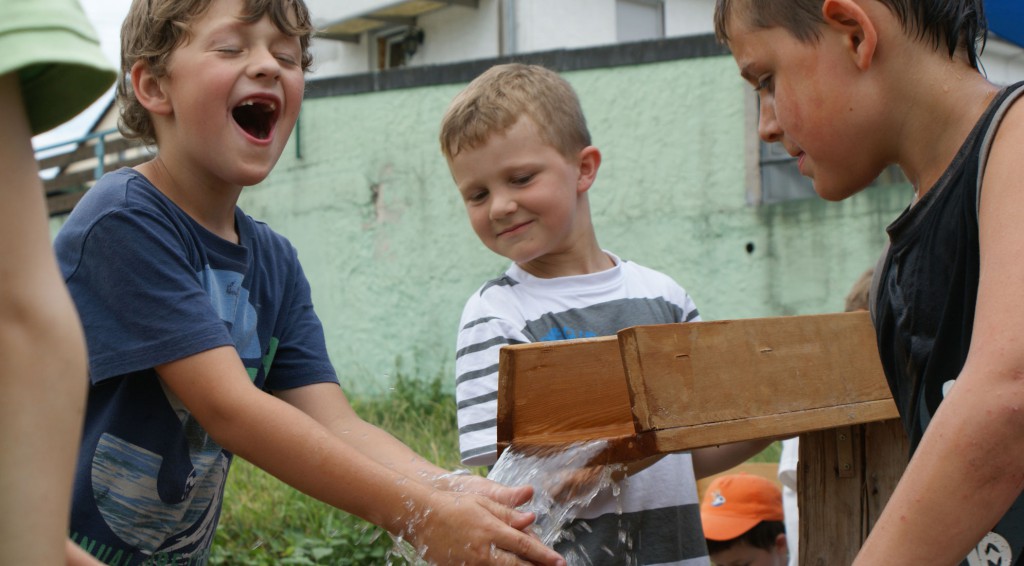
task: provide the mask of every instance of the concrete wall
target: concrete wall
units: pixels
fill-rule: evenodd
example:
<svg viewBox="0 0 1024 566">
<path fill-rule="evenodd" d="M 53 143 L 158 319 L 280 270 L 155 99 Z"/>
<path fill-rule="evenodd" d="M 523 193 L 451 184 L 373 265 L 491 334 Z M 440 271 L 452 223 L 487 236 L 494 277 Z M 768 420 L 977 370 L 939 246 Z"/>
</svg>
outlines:
<svg viewBox="0 0 1024 566">
<path fill-rule="evenodd" d="M 873 265 L 885 242 L 884 228 L 908 202 L 908 187 L 873 188 L 839 204 L 812 199 L 762 207 L 746 205 L 744 146 L 751 135 L 744 123 L 750 89 L 739 79 L 731 57 L 716 55 L 629 66 L 563 71 L 580 95 L 596 143 L 605 158 L 590 196 L 600 244 L 622 256 L 670 274 L 691 292 L 706 320 L 841 311 L 845 294 L 861 272 Z M 396 370 L 425 377 L 452 372 L 456 328 L 464 301 L 482 282 L 499 274 L 509 263 L 483 247 L 471 230 L 437 143 L 438 124 L 448 103 L 465 82 L 306 99 L 297 131 L 272 175 L 263 184 L 245 189 L 240 206 L 290 238 L 298 249 L 313 288 L 314 301 L 325 326 L 329 349 L 347 390 L 359 392 L 382 391 Z"/>
</svg>

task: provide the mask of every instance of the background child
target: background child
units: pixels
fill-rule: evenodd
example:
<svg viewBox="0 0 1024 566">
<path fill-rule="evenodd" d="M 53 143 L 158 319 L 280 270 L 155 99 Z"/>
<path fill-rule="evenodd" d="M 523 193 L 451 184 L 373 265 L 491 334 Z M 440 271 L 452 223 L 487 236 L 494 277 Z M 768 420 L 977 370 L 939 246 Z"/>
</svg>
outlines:
<svg viewBox="0 0 1024 566">
<path fill-rule="evenodd" d="M 978 69 L 978 47 L 987 35 L 982 0 L 818 0 L 766 2 L 718 0 L 715 13 L 716 32 L 729 46 L 743 76 L 760 93 L 760 136 L 783 145 L 825 199 L 842 200 L 861 190 L 889 164 L 898 164 L 914 187 L 914 203 L 889 226 L 890 248 L 878 271 L 873 313 L 882 363 L 911 444 L 913 458 L 857 559 L 858 564 L 952 564 L 966 558 L 971 565 L 1019 563 L 1024 545 L 1024 507 L 1018 499 L 1024 480 L 1024 412 L 1024 388 L 1019 377 L 1024 373 L 1024 264 L 1019 260 L 1024 246 L 1024 181 L 1018 152 L 1024 145 L 1024 105 L 1018 104 L 1020 85 L 1004 89 L 988 82 Z"/>
<path fill-rule="evenodd" d="M 86 356 L 80 322 L 58 271 L 50 242 L 44 191 L 38 172 L 30 137 L 69 120 L 100 96 L 112 83 L 116 73 L 100 52 L 98 39 L 76 0 L 0 0 L 0 123 L 0 167 L 5 177 L 0 196 L 0 238 L 6 243 L 0 257 L 0 385 L 4 392 L 0 406 L 0 501 L 0 546 L 5 564 L 53 565 L 74 562 L 77 547 L 66 542 L 74 461 L 82 426 L 86 381 Z"/>
<path fill-rule="evenodd" d="M 783 566 L 788 563 L 788 549 L 781 492 L 778 486 L 768 479 L 744 473 L 724 475 L 714 479 L 707 487 L 700 509 L 703 529 L 712 563 L 718 566 Z"/>
<path fill-rule="evenodd" d="M 492 251 L 514 261 L 502 277 L 485 283 L 467 302 L 461 318 L 456 357 L 456 390 L 462 461 L 469 465 L 492 465 L 496 460 L 496 423 L 499 349 L 508 344 L 610 335 L 631 325 L 700 321 L 696 306 L 683 288 L 663 274 L 619 258 L 598 245 L 590 215 L 588 195 L 601 163 L 601 153 L 593 146 L 577 96 L 569 84 L 555 73 L 542 67 L 510 64 L 495 66 L 473 81 L 453 100 L 442 121 L 440 144 L 477 236 Z M 555 549 L 587 557 L 588 563 L 621 565 L 627 556 L 636 556 L 637 564 L 706 564 L 706 553 L 700 531 L 694 467 L 702 476 L 727 469 L 768 445 L 765 441 L 694 452 L 668 455 L 623 481 L 617 497 L 610 489 L 598 495 L 569 527 L 572 534 Z"/>
<path fill-rule="evenodd" d="M 503 488 L 477 476 L 451 478 L 383 431 L 361 420 L 350 408 L 326 353 L 322 327 L 313 309 L 308 283 L 290 242 L 235 207 L 241 188 L 262 181 L 277 161 L 295 123 L 302 98 L 312 23 L 301 0 L 136 0 L 122 27 L 122 70 L 126 79 L 118 84 L 123 132 L 158 146 L 152 161 L 105 175 L 77 206 L 56 240 L 58 260 L 83 320 L 89 353 L 91 386 L 73 499 L 71 537 L 105 563 L 203 564 L 207 558 L 219 515 L 225 479 L 233 454 L 243 457 L 301 491 L 375 523 L 414 544 L 430 562 L 449 564 L 562 564 L 561 558 L 522 531 L 533 518 L 495 502 L 516 505 L 530 498 L 529 488 Z"/>
</svg>

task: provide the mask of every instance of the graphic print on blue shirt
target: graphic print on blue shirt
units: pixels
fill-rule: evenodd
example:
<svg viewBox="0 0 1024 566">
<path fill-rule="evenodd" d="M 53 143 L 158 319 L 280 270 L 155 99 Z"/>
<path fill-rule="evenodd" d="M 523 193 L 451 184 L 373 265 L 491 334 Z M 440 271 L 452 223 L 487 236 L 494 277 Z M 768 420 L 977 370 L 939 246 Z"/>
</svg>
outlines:
<svg viewBox="0 0 1024 566">
<path fill-rule="evenodd" d="M 203 286 L 220 318 L 227 324 L 239 355 L 244 360 L 259 359 L 261 356 L 259 340 L 257 333 L 257 314 L 249 299 L 249 290 L 242 285 L 244 274 L 228 270 L 214 269 L 207 265 L 199 276 Z"/>
<path fill-rule="evenodd" d="M 198 542 L 213 536 L 219 504 L 220 492 L 229 464 L 219 445 L 214 442 L 175 395 L 165 388 L 164 393 L 183 427 L 185 445 L 180 458 L 166 458 L 107 433 L 100 440 L 93 460 L 92 479 L 97 506 L 105 522 L 117 536 L 132 545 L 153 552 L 172 553 L 176 550 L 191 548 Z M 243 285 L 244 274 L 228 270 L 213 269 L 208 264 L 198 276 L 217 314 L 226 323 L 241 359 L 260 360 L 261 356 L 257 328 L 257 313 L 249 301 L 249 291 Z M 172 532 L 197 524 L 191 534 L 176 541 L 164 541 L 169 525 L 179 525 Z M 183 469 L 181 464 L 189 461 L 192 469 Z M 254 377 L 259 368 L 249 369 L 250 376 Z"/>
</svg>

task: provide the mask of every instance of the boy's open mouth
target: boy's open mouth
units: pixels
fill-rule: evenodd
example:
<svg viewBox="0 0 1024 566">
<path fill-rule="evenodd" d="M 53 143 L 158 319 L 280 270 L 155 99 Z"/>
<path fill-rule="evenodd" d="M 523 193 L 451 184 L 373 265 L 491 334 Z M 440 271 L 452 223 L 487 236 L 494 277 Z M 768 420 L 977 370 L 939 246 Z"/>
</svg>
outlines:
<svg viewBox="0 0 1024 566">
<path fill-rule="evenodd" d="M 265 140 L 269 138 L 277 117 L 277 104 L 270 100 L 258 99 L 248 99 L 241 103 L 232 110 L 232 115 L 234 119 L 243 130 L 256 139 Z"/>
</svg>

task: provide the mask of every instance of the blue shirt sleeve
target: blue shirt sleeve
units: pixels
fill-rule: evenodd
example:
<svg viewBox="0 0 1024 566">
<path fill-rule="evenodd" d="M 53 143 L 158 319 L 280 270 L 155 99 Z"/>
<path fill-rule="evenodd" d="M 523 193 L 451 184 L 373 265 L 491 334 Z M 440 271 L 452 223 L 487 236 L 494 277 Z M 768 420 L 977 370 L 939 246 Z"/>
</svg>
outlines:
<svg viewBox="0 0 1024 566">
<path fill-rule="evenodd" d="M 188 246 L 182 245 L 182 239 L 189 236 L 167 218 L 142 208 L 127 208 L 107 213 L 75 233 L 66 234 L 66 244 L 57 248 L 68 285 L 83 321 L 89 354 L 90 378 L 94 384 L 105 379 L 180 359 L 215 347 L 233 344 L 230 334 L 212 306 L 209 298 L 200 281 L 200 273 L 187 256 Z M 76 226 L 65 226 L 74 233 Z"/>
</svg>

